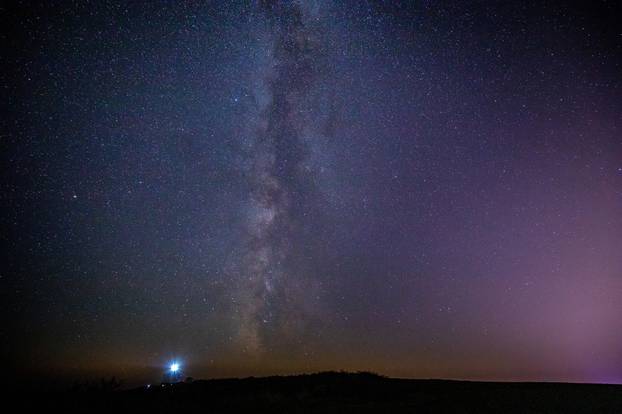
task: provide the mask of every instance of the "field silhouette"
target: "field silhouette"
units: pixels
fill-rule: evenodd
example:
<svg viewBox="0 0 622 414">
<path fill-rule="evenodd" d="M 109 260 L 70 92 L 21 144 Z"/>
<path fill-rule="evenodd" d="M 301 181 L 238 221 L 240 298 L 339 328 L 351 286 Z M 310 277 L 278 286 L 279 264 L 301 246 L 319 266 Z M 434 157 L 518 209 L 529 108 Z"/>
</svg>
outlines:
<svg viewBox="0 0 622 414">
<path fill-rule="evenodd" d="M 109 383 L 105 386 L 77 388 L 71 391 L 43 393 L 39 395 L 22 395 L 22 407 L 41 411 L 114 413 L 123 412 L 139 413 L 194 412 L 222 413 L 237 412 L 264 413 L 493 413 L 622 413 L 622 385 L 554 383 L 513 383 L 398 379 L 385 377 L 370 373 L 323 372 L 305 375 L 234 379 L 195 380 L 171 384 L 159 384 L 121 391 Z"/>
</svg>

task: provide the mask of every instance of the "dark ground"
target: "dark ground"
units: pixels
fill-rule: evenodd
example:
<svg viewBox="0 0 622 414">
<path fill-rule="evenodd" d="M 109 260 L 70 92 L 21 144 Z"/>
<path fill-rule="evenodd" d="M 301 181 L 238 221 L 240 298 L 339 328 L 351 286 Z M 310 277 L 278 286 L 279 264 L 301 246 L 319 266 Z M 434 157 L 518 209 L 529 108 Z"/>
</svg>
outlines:
<svg viewBox="0 0 622 414">
<path fill-rule="evenodd" d="M 199 413 L 247 412 L 252 413 L 397 413 L 401 412 L 436 413 L 622 413 L 622 385 L 547 383 L 506 383 L 395 379 L 364 373 L 322 373 L 301 376 L 206 380 L 199 380 L 189 383 L 158 385 L 125 391 L 87 390 L 26 394 L 21 396 L 18 411 L 27 412 L 34 408 L 52 412 L 96 412 Z"/>
</svg>

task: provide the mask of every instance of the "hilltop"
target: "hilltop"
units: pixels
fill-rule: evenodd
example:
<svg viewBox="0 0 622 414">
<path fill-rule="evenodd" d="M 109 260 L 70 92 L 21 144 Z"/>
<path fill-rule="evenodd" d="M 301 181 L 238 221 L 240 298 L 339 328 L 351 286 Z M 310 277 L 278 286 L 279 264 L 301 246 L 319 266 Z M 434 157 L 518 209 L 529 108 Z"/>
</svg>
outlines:
<svg viewBox="0 0 622 414">
<path fill-rule="evenodd" d="M 270 412 L 329 413 L 415 412 L 420 413 L 458 412 L 468 413 L 622 413 L 622 385 L 551 383 L 474 382 L 466 381 L 397 379 L 366 373 L 324 372 L 315 374 L 256 378 L 196 380 L 190 383 L 160 384 L 123 391 L 90 391 L 42 394 L 34 398 L 24 398 L 25 406 L 38 405 L 47 409 L 61 409 L 65 412 L 170 412 L 207 412 L 214 413 L 239 412 L 266 413 Z"/>
</svg>

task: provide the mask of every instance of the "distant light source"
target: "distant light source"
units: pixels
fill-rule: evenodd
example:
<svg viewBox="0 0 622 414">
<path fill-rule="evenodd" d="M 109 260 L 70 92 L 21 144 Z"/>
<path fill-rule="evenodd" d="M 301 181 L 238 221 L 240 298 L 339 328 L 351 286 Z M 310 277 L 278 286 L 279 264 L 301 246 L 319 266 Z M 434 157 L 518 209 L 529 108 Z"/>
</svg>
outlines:
<svg viewBox="0 0 622 414">
<path fill-rule="evenodd" d="M 172 363 L 170 366 L 170 371 L 173 373 L 178 372 L 180 367 L 178 363 Z"/>
</svg>

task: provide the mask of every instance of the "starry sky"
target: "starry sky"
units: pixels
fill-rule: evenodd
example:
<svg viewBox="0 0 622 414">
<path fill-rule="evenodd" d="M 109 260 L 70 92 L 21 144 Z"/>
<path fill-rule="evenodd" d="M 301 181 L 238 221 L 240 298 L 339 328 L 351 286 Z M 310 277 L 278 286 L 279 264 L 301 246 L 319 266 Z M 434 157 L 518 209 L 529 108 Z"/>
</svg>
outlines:
<svg viewBox="0 0 622 414">
<path fill-rule="evenodd" d="M 179 362 L 185 375 L 208 377 L 284 374 L 332 369 L 369 370 L 399 377 L 622 382 L 622 34 L 613 2 L 595 1 L 583 6 L 547 2 L 443 1 L 298 1 L 128 2 L 18 2 L 2 7 L 2 171 L 2 353 L 12 368 L 24 375 L 67 377 L 116 375 L 128 381 L 157 381 L 170 360 Z"/>
</svg>

